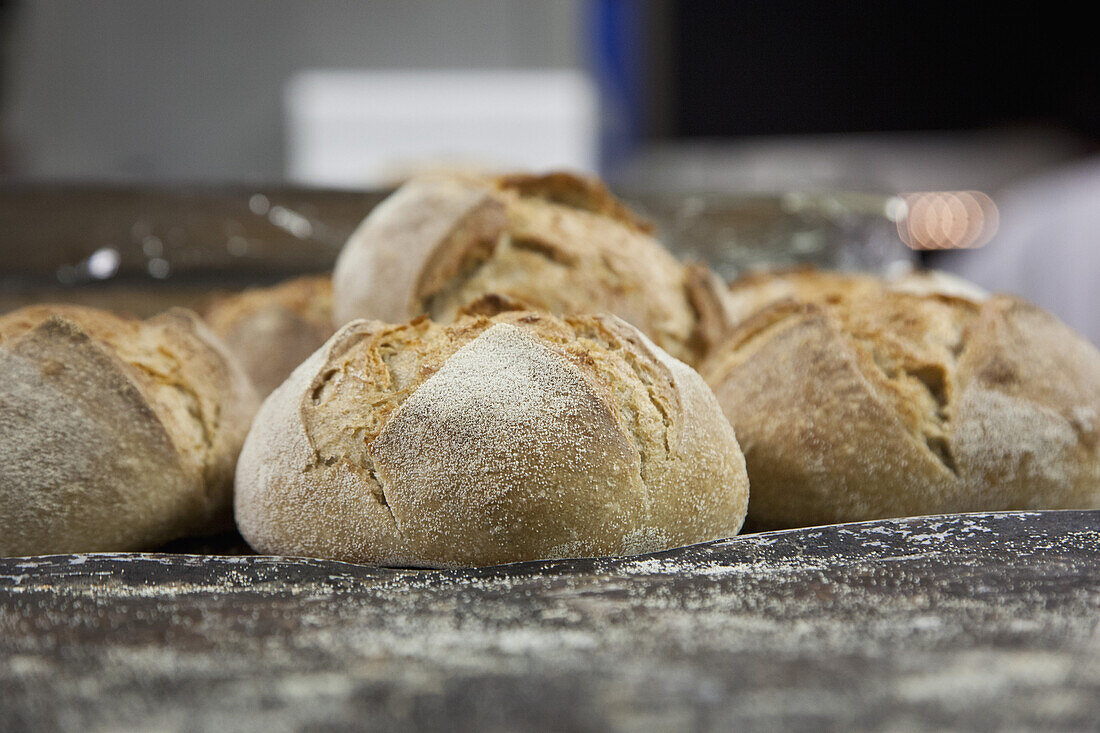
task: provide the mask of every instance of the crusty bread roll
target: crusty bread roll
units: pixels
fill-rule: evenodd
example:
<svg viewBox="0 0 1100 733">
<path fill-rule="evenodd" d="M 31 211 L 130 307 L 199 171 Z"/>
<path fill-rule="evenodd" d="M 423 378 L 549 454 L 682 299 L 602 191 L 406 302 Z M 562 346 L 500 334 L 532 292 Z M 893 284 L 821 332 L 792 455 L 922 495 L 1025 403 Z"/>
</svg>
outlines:
<svg viewBox="0 0 1100 733">
<path fill-rule="evenodd" d="M 1034 306 L 1004 296 L 983 301 L 858 287 L 820 302 L 784 300 L 751 316 L 700 368 L 738 432 L 746 457 L 753 492 L 749 515 L 754 527 L 775 528 L 948 512 L 1100 507 L 1100 462 L 1096 453 L 1100 415 L 1100 353 L 1052 316 Z"/>
<path fill-rule="evenodd" d="M 361 317 L 397 323 L 426 312 L 438 322 L 450 323 L 470 304 L 490 295 L 534 309 L 560 314 L 612 312 L 637 327 L 672 355 L 694 364 L 724 326 L 706 319 L 723 314 L 713 303 L 726 297 L 725 288 L 700 272 L 685 268 L 652 237 L 649 228 L 596 182 L 561 173 L 542 176 L 510 176 L 494 179 L 431 177 L 413 179 L 375 209 L 348 240 L 338 260 L 334 275 L 336 325 Z"/>
<path fill-rule="evenodd" d="M 204 319 L 242 365 L 260 395 L 265 397 L 287 378 L 292 370 L 324 343 L 333 333 L 331 276 L 301 276 L 268 288 L 256 288 L 215 300 L 203 312 Z"/>
<path fill-rule="evenodd" d="M 447 327 L 422 318 L 397 326 L 359 320 L 347 324 L 266 400 L 248 437 L 238 465 L 235 502 L 238 527 L 255 550 L 397 566 L 456 567 L 571 556 L 601 556 L 644 552 L 734 535 L 742 524 L 747 501 L 747 476 L 735 435 L 699 374 L 656 347 L 637 330 L 614 316 L 558 317 L 513 310 L 490 317 L 468 316 Z"/>
<path fill-rule="evenodd" d="M 178 308 L 143 322 L 84 307 L 43 305 L 24 308 L 0 317 L 0 556 L 87 551 L 119 551 L 149 548 L 189 533 L 218 529 L 227 524 L 234 464 L 258 401 L 247 378 L 193 313 Z"/>
</svg>

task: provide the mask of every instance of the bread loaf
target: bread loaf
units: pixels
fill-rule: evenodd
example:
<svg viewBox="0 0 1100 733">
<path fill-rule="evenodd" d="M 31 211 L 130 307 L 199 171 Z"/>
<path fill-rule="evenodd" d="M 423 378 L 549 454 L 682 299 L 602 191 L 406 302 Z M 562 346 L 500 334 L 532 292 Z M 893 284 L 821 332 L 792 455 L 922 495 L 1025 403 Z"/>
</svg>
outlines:
<svg viewBox="0 0 1100 733">
<path fill-rule="evenodd" d="M 635 326 L 675 357 L 694 363 L 724 327 L 707 319 L 722 315 L 722 309 L 707 306 L 726 297 L 724 288 L 679 264 L 651 235 L 649 226 L 635 217 L 599 184 L 564 173 L 541 176 L 511 176 L 495 179 L 431 177 L 413 179 L 375 209 L 349 239 L 338 260 L 334 275 L 334 306 L 337 325 L 358 317 L 398 323 L 423 313 L 442 323 L 453 322 L 468 305 L 490 295 L 520 305 L 557 314 L 614 313 Z"/>
<path fill-rule="evenodd" d="M 738 442 L 711 393 L 696 372 L 663 352 L 634 328 L 612 315 L 561 318 L 516 310 L 491 317 L 467 316 L 446 327 L 422 318 L 397 326 L 360 320 L 347 324 L 266 400 L 247 439 L 237 470 L 236 517 L 241 532 L 257 551 L 401 566 L 457 567 L 559 557 L 616 555 L 651 551 L 733 535 L 741 526 L 747 501 L 747 480 Z"/>
<path fill-rule="evenodd" d="M 816 301 L 788 299 L 764 308 L 744 322 L 701 368 L 736 430 L 745 454 L 752 487 L 750 518 L 755 526 L 778 528 L 936 513 L 1025 509 L 1090 508 L 1100 507 L 1100 460 L 1097 455 L 1097 432 L 1100 422 L 1100 353 L 1047 312 L 1011 297 L 994 297 L 984 300 L 904 293 L 861 285 Z"/>
<path fill-rule="evenodd" d="M 333 333 L 331 276 L 299 277 L 268 288 L 258 288 L 217 299 L 204 310 L 203 316 L 214 332 L 226 345 L 242 366 L 261 396 L 266 396 L 287 378 L 292 370 L 324 343 Z"/>
<path fill-rule="evenodd" d="M 21 309 L 0 317 L 0 556 L 87 551 L 119 551 L 149 548 L 186 534 L 217 530 L 228 523 L 234 464 L 258 401 L 245 375 L 192 312 L 176 309 L 146 321 L 127 319 L 84 307 L 43 305 Z"/>
</svg>

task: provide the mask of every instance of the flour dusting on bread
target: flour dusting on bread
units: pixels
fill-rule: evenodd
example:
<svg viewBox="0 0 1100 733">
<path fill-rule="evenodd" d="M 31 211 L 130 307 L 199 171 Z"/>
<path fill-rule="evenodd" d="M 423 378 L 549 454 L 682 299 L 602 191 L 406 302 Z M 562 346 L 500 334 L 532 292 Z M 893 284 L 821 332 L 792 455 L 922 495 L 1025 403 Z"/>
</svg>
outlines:
<svg viewBox="0 0 1100 733">
<path fill-rule="evenodd" d="M 237 519 L 244 535 L 260 551 L 284 551 L 391 564 L 449 566 L 503 562 L 566 554 L 607 555 L 682 544 L 736 532 L 744 515 L 748 485 L 734 434 L 699 375 L 668 356 L 625 322 L 610 316 L 580 316 L 563 320 L 546 314 L 509 310 L 493 317 L 465 316 L 447 327 L 421 318 L 400 326 L 356 320 L 340 331 L 267 400 L 247 442 L 238 472 Z"/>
</svg>

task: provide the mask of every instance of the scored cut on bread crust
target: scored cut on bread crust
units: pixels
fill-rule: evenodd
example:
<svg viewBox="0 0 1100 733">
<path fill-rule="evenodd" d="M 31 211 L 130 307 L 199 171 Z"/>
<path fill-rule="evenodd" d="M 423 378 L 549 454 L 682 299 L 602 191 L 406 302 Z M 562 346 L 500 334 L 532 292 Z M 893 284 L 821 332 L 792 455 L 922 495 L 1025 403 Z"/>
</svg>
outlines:
<svg viewBox="0 0 1100 733">
<path fill-rule="evenodd" d="M 650 226 L 636 217 L 597 181 L 559 173 L 542 176 L 508 176 L 496 179 L 426 177 L 412 180 L 377 207 L 364 221 L 344 246 L 334 272 L 335 316 L 338 325 L 357 317 L 399 322 L 425 313 L 442 322 L 453 322 L 468 304 L 491 294 L 560 315 L 593 312 L 612 312 L 636 326 L 672 355 L 695 363 L 708 337 L 698 335 L 699 321 L 693 290 L 703 286 L 650 235 Z M 712 299 L 726 298 L 725 288 L 717 287 L 707 296 Z"/>
<path fill-rule="evenodd" d="M 42 305 L 25 308 L 0 317 L 0 523 L 0 555 L 148 548 L 191 532 L 215 531 L 227 525 L 234 464 L 258 401 L 245 375 L 193 312 L 176 309 L 142 322 L 79 306 Z"/>
<path fill-rule="evenodd" d="M 1100 354 L 1051 315 L 1015 299 L 999 296 L 981 302 L 941 295 L 921 296 L 878 288 L 854 289 L 822 302 L 783 301 L 762 309 L 743 323 L 701 368 L 738 433 L 747 460 L 752 487 L 750 515 L 755 525 L 774 528 L 934 513 L 1039 508 L 1088 508 L 1100 505 L 1100 465 L 1090 433 L 1100 404 Z"/>
<path fill-rule="evenodd" d="M 562 320 L 546 314 L 509 311 L 493 317 L 465 317 L 448 327 L 421 318 L 396 327 L 362 320 L 346 325 L 266 401 L 247 440 L 238 469 L 236 511 L 239 528 L 256 550 L 395 565 L 450 567 L 556 557 L 644 552 L 734 534 L 743 522 L 748 482 L 735 436 L 706 385 L 692 369 L 669 357 L 631 326 L 612 316 L 585 316 Z"/>
</svg>

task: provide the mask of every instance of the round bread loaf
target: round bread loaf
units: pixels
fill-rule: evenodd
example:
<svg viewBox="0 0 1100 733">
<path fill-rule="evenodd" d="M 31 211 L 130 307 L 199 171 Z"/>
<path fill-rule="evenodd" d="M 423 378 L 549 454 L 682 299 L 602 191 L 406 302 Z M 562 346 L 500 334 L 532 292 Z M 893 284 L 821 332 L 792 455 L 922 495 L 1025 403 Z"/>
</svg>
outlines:
<svg viewBox="0 0 1100 733">
<path fill-rule="evenodd" d="M 1052 508 L 1092 508 L 1100 506 L 1100 462 L 1097 455 L 1097 431 L 1100 421 L 1100 353 L 1046 311 L 1009 297 L 993 297 L 981 302 L 938 295 L 924 296 L 863 287 L 816 302 L 787 300 L 765 308 L 743 322 L 701 368 L 737 433 L 745 452 L 752 489 L 749 517 L 755 527 L 791 527 L 935 513 Z"/>
<path fill-rule="evenodd" d="M 177 309 L 145 321 L 121 318 L 102 311 L 77 306 L 46 305 L 24 308 L 0 317 L 0 556 L 89 551 L 121 551 L 150 548 L 183 535 L 221 529 L 228 523 L 234 465 L 258 400 L 247 378 L 193 312 Z"/>
<path fill-rule="evenodd" d="M 614 316 L 558 317 L 513 310 L 493 317 L 468 316 L 447 327 L 422 318 L 397 326 L 359 320 L 347 324 L 265 401 L 248 437 L 238 465 L 235 502 L 238 527 L 256 551 L 398 566 L 460 567 L 559 557 L 616 555 L 648 552 L 737 534 L 744 517 L 748 487 L 743 460 L 734 433 L 700 375 L 654 345 L 637 330 Z"/>
<path fill-rule="evenodd" d="M 718 302 L 726 297 L 725 289 L 702 268 L 686 269 L 651 236 L 650 229 L 596 182 L 561 173 L 542 176 L 511 176 L 495 179 L 428 177 L 411 180 L 373 211 L 347 241 L 334 271 L 334 307 L 337 326 L 357 317 L 397 323 L 425 313 L 438 322 L 451 323 L 470 305 L 487 296 L 558 315 L 603 312 L 614 313 L 638 328 L 671 354 L 693 364 L 728 324 L 711 320 L 724 314 Z"/>
<path fill-rule="evenodd" d="M 285 380 L 293 370 L 326 341 L 333 333 L 331 278 L 327 275 L 299 277 L 268 288 L 256 288 L 215 300 L 203 313 L 204 319 L 237 359 L 262 397 L 266 396 Z"/>
</svg>

